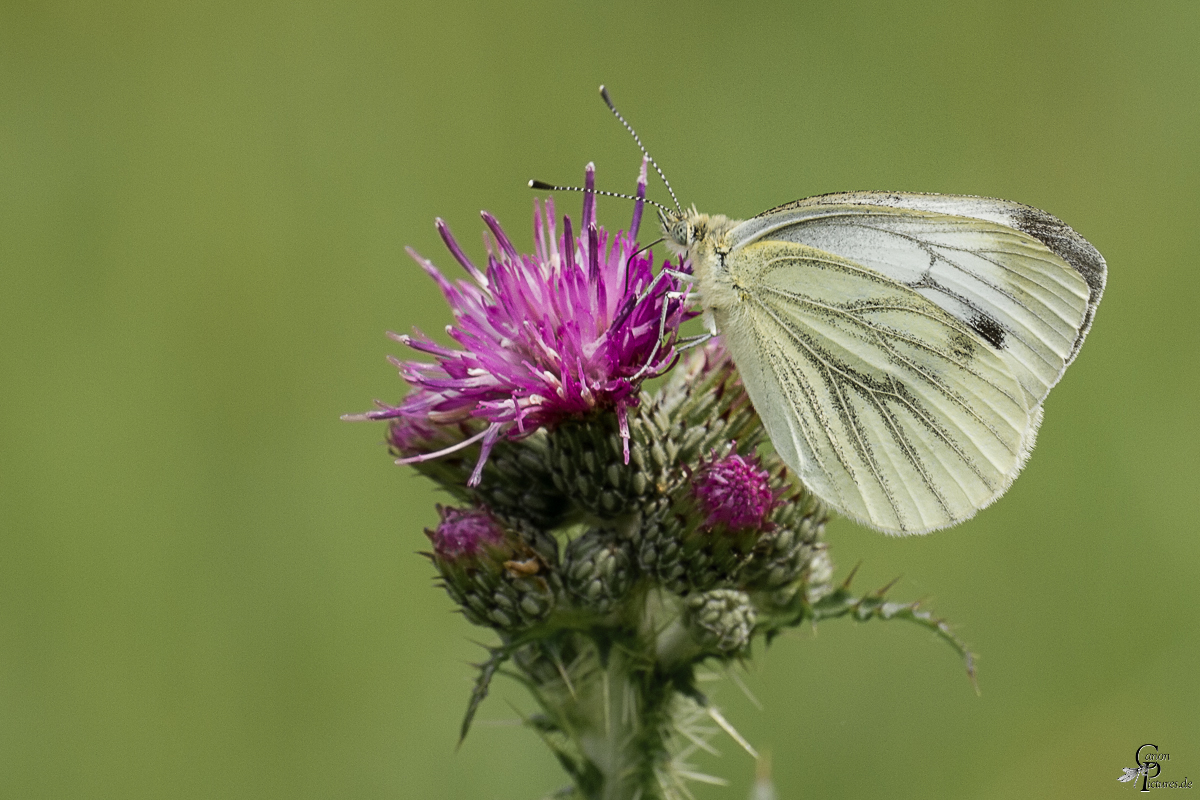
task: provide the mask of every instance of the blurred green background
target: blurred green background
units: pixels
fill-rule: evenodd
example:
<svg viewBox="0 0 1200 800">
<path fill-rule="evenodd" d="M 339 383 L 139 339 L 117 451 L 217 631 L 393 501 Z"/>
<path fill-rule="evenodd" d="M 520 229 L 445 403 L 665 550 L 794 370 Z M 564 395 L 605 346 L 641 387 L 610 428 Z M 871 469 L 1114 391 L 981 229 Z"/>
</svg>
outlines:
<svg viewBox="0 0 1200 800">
<path fill-rule="evenodd" d="M 594 159 L 602 187 L 631 189 L 639 154 L 595 94 L 605 81 L 688 203 L 738 217 L 827 190 L 890 189 L 993 195 L 1044 207 L 1073 225 L 1107 256 L 1111 280 L 1086 348 L 1048 402 L 1038 450 L 1005 499 L 958 529 L 897 541 L 838 520 L 828 532 L 842 573 L 861 558 L 863 589 L 901 575 L 895 598 L 927 597 L 980 655 L 978 698 L 951 651 L 914 626 L 832 622 L 781 641 L 757 659 L 746 681 L 766 706 L 759 711 L 728 681 L 716 692 L 730 720 L 773 757 L 780 798 L 1100 798 L 1134 790 L 1114 780 L 1145 741 L 1170 754 L 1162 778 L 1200 780 L 1200 542 L 1195 525 L 1200 436 L 1197 306 L 1200 293 L 1200 3 L 1042 3 L 669 4 L 525 2 L 489 8 L 443 0 L 431 3 L 3 3 L 0 7 L 0 632 L 0 797 L 24 798 L 537 798 L 565 781 L 534 734 L 511 726 L 524 691 L 501 680 L 461 752 L 454 746 L 483 632 L 456 616 L 418 551 L 438 499 L 424 480 L 389 462 L 379 426 L 340 423 L 337 415 L 401 396 L 384 330 L 439 329 L 450 317 L 432 284 L 403 253 L 406 243 L 450 266 L 431 221 L 442 215 L 477 257 L 480 207 L 495 212 L 522 248 L 531 245 L 529 178 L 576 183 Z M 745 798 L 754 765 L 726 739 L 723 758 L 701 764 L 734 780 L 731 789 L 700 788 L 700 798 Z M 628 205 L 601 201 L 601 220 L 624 226 Z"/>
</svg>

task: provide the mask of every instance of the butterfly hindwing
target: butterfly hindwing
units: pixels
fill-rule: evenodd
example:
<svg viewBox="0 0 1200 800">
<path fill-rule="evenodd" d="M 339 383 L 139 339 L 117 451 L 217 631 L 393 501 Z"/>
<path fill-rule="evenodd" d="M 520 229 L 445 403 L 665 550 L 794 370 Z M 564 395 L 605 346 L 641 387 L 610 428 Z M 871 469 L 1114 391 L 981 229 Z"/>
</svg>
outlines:
<svg viewBox="0 0 1200 800">
<path fill-rule="evenodd" d="M 722 267 L 743 298 L 736 308 L 715 309 L 718 326 L 776 449 L 814 493 L 845 514 L 894 534 L 923 532 L 961 522 L 1002 494 L 1022 465 L 1033 442 L 1041 410 L 1029 401 L 1010 365 L 981 333 L 904 283 L 850 259 L 794 242 L 767 239 L 736 248 L 724 257 Z"/>
</svg>

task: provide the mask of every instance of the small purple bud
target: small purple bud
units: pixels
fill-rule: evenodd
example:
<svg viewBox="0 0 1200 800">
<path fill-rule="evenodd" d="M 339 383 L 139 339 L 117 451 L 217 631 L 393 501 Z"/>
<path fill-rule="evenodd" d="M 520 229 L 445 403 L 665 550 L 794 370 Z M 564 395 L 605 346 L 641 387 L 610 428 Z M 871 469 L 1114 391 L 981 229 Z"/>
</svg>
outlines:
<svg viewBox="0 0 1200 800">
<path fill-rule="evenodd" d="M 744 456 L 732 454 L 722 457 L 714 457 L 702 464 L 693 476 L 692 489 L 701 511 L 706 515 L 705 526 L 710 528 L 721 524 L 732 531 L 763 527 L 766 518 L 777 502 L 777 496 L 770 487 L 768 471 L 761 468 L 755 455 Z"/>
<path fill-rule="evenodd" d="M 504 531 L 492 516 L 485 511 L 474 509 L 458 509 L 438 506 L 438 511 L 441 517 L 441 521 L 435 530 L 425 530 L 433 545 L 435 554 L 446 561 L 453 561 L 460 558 L 473 556 L 484 547 L 500 545 L 505 539 Z"/>
<path fill-rule="evenodd" d="M 387 435 L 387 442 L 395 451 L 403 456 L 408 456 L 423 452 L 429 452 L 440 448 L 445 440 L 450 441 L 447 432 L 424 417 L 405 416 L 393 418 L 390 422 Z"/>
</svg>

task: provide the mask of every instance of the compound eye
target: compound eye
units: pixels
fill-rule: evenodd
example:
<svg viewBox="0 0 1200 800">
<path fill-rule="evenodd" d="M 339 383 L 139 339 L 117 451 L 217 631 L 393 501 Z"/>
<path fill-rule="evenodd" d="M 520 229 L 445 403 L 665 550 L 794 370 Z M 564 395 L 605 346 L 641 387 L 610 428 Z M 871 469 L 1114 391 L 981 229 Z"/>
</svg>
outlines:
<svg viewBox="0 0 1200 800">
<path fill-rule="evenodd" d="M 685 246 L 691 245 L 691 227 L 686 220 L 680 220 L 672 227 L 671 236 L 678 244 Z"/>
</svg>

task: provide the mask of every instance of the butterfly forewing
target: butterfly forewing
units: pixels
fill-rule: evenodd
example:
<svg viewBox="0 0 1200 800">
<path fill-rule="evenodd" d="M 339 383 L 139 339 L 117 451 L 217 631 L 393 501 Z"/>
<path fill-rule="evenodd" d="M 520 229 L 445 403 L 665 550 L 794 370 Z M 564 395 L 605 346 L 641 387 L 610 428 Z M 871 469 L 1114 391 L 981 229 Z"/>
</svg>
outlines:
<svg viewBox="0 0 1200 800">
<path fill-rule="evenodd" d="M 962 521 L 1003 493 L 1023 463 L 1035 433 L 1041 411 L 1031 404 L 1009 365 L 978 331 L 902 282 L 856 261 L 794 242 L 766 240 L 733 249 L 722 264 L 744 300 L 734 309 L 714 309 L 721 332 L 776 449 L 812 491 L 846 514 L 887 532 L 921 533 Z"/>
<path fill-rule="evenodd" d="M 1031 406 L 1040 403 L 1078 351 L 1104 287 L 1105 263 L 1092 246 L 1054 217 L 1024 205 L 985 198 L 889 193 L 857 193 L 816 197 L 783 206 L 746 221 L 731 233 L 735 249 L 764 241 L 790 241 L 838 254 L 912 289 L 973 330 L 1004 359 L 1022 387 Z"/>
</svg>

